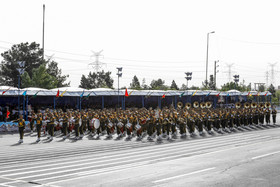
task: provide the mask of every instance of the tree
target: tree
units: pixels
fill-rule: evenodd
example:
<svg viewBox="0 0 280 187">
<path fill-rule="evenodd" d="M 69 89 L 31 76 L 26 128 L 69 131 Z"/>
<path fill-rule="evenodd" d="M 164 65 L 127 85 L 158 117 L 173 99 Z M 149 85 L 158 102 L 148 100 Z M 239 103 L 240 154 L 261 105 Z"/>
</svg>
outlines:
<svg viewBox="0 0 280 187">
<path fill-rule="evenodd" d="M 33 41 L 30 45 L 27 41 L 26 43 L 17 44 L 12 46 L 9 50 L 2 53 L 0 54 L 3 58 L 0 69 L 0 76 L 1 74 L 0 84 L 10 86 L 17 87 L 18 83 L 18 76 L 19 74 L 17 70 L 19 67 L 17 62 L 20 61 L 25 61 L 25 72 L 27 72 L 31 79 L 32 77 L 32 70 L 35 68 L 39 68 L 39 66 L 47 63 L 42 59 L 43 52 L 39 45 L 34 42 Z"/>
<path fill-rule="evenodd" d="M 156 90 L 166 90 L 168 87 L 164 85 L 165 81 L 163 81 L 163 80 L 159 78 L 158 80 L 152 80 L 150 86 L 151 89 Z"/>
<path fill-rule="evenodd" d="M 87 89 L 99 88 L 103 88 L 105 87 L 109 88 L 113 88 L 113 84 L 114 80 L 111 77 L 111 72 L 104 72 L 104 70 L 100 71 L 102 72 L 96 72 L 98 73 L 93 72 L 89 72 L 89 74 L 87 77 L 84 75 L 82 75 L 79 87 Z"/>
<path fill-rule="evenodd" d="M 251 83 L 249 83 L 247 87 L 247 91 L 251 91 Z"/>
<path fill-rule="evenodd" d="M 188 87 L 184 84 L 183 83 L 180 89 L 181 90 L 186 90 L 187 88 Z"/>
<path fill-rule="evenodd" d="M 264 85 L 260 85 L 258 88 L 259 93 L 260 92 L 264 92 L 265 90 L 265 86 Z"/>
<path fill-rule="evenodd" d="M 216 90 L 214 79 L 213 75 L 210 75 L 209 88 L 211 90 Z"/>
<path fill-rule="evenodd" d="M 246 90 L 246 86 L 241 86 L 237 84 L 234 82 L 231 82 L 227 83 L 223 85 L 222 84 L 221 91 L 226 91 L 234 89 L 240 91 L 245 91 Z"/>
<path fill-rule="evenodd" d="M 276 92 L 275 87 L 271 84 L 268 89 L 268 90 L 272 95 L 274 98 L 276 96 Z"/>
<path fill-rule="evenodd" d="M 179 90 L 178 86 L 177 85 L 174 80 L 173 80 L 171 84 L 170 88 L 175 90 Z"/>
<path fill-rule="evenodd" d="M 65 83 L 66 79 L 70 76 L 62 76 L 61 69 L 58 69 L 57 62 L 50 60 L 43 60 L 43 51 L 40 47 L 40 45 L 34 42 L 30 43 L 26 42 L 26 43 L 17 44 L 12 46 L 10 50 L 4 52 L 0 55 L 4 58 L 1 63 L 0 72 L 1 77 L 0 80 L 0 84 L 17 87 L 18 83 L 18 78 L 19 72 L 18 74 L 17 68 L 19 68 L 18 61 L 25 61 L 25 66 L 24 68 L 25 72 L 22 76 L 22 83 L 23 87 L 27 87 L 30 85 L 43 88 L 51 88 L 56 87 L 69 86 L 71 83 Z M 35 72 L 47 73 L 51 76 L 44 77 L 44 81 L 49 78 L 57 80 L 50 85 L 45 85 L 45 87 L 43 83 L 38 84 L 43 80 L 34 80 L 37 78 L 41 78 L 43 77 L 38 75 Z M 37 77 L 33 77 L 34 74 Z"/>
<path fill-rule="evenodd" d="M 141 84 L 142 89 L 147 90 L 149 88 L 147 84 L 146 85 L 146 81 L 144 77 L 142 80 L 142 86 Z"/>
<path fill-rule="evenodd" d="M 136 75 L 135 75 L 132 80 L 132 84 L 131 82 L 130 87 L 132 89 L 140 89 L 141 87 L 140 88 L 140 83 Z"/>
<path fill-rule="evenodd" d="M 50 89 L 57 87 L 58 82 L 54 76 L 50 75 L 47 71 L 46 67 L 43 63 L 40 67 L 36 68 L 35 67 L 32 71 L 31 77 L 26 71 L 22 76 L 22 87 L 37 87 L 41 88 Z"/>
<path fill-rule="evenodd" d="M 199 87 L 195 86 L 191 86 L 190 89 L 191 90 L 199 90 Z"/>
<path fill-rule="evenodd" d="M 70 82 L 66 83 L 65 83 L 67 79 L 70 76 L 68 75 L 62 75 L 62 70 L 58 68 L 58 63 L 54 61 L 50 60 L 49 60 L 47 64 L 47 73 L 48 73 L 52 76 L 56 78 L 57 82 L 56 88 L 57 87 L 61 87 L 70 86 Z"/>
</svg>

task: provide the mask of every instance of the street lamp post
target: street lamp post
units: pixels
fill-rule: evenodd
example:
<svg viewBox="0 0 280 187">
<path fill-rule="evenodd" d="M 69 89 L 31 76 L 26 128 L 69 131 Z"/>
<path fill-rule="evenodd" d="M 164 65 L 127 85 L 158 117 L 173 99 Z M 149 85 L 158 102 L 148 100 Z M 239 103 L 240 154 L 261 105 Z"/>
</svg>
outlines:
<svg viewBox="0 0 280 187">
<path fill-rule="evenodd" d="M 122 67 L 117 67 L 118 73 L 117 72 L 118 80 L 118 109 L 119 107 L 119 78 L 122 77 Z"/>
<path fill-rule="evenodd" d="M 25 62 L 23 61 L 18 61 L 19 68 L 17 68 L 18 72 L 19 72 L 18 79 L 18 117 L 20 114 L 20 77 L 24 72 Z"/>
<path fill-rule="evenodd" d="M 188 95 L 188 81 L 192 79 L 192 72 L 185 72 L 186 76 L 185 78 L 186 78 L 187 83 L 186 87 L 187 93 L 187 97 Z"/>
<path fill-rule="evenodd" d="M 207 33 L 207 47 L 206 62 L 206 88 L 208 85 L 208 57 L 209 43 L 209 34 L 212 34 L 216 32 L 214 31 Z"/>
<path fill-rule="evenodd" d="M 239 81 L 239 75 L 234 75 L 233 78 L 234 76 L 235 88 L 236 90 L 236 86 Z"/>
</svg>

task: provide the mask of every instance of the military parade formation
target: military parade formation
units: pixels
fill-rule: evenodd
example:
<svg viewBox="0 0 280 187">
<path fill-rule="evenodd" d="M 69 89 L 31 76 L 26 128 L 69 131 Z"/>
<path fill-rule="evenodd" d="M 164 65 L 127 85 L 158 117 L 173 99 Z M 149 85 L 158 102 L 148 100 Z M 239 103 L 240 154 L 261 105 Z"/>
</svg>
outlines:
<svg viewBox="0 0 280 187">
<path fill-rule="evenodd" d="M 230 133 L 235 131 L 235 129 L 250 128 L 263 125 L 276 124 L 276 118 L 277 112 L 275 108 L 271 107 L 270 103 L 260 104 L 254 103 L 248 103 L 242 104 L 237 102 L 233 108 L 213 108 L 210 102 L 203 103 L 194 102 L 193 105 L 186 103 L 185 106 L 179 101 L 176 108 L 172 106 L 161 109 L 143 108 L 130 108 L 125 110 L 119 109 L 90 109 L 78 111 L 72 110 L 63 111 L 61 110 L 54 110 L 52 111 L 48 109 L 43 112 L 32 112 L 28 119 L 31 132 L 37 131 L 37 142 L 41 142 L 41 136 L 45 135 L 49 141 L 52 141 L 55 135 L 60 135 L 63 140 L 70 138 L 70 134 L 73 133 L 75 137 L 74 140 L 82 139 L 86 134 L 94 139 L 100 139 L 100 136 L 107 134 L 106 139 L 112 139 L 114 134 L 117 134 L 117 139 L 121 139 L 126 136 L 126 140 L 131 140 L 134 136 L 139 142 L 147 135 L 147 140 L 152 141 L 155 139 L 160 142 L 165 138 L 168 140 L 176 139 L 179 132 L 181 138 L 186 138 L 187 132 L 192 136 L 196 136 L 196 130 L 200 136 L 205 133 L 212 134 L 214 130 L 218 133 Z M 20 138 L 19 143 L 23 143 L 25 121 L 21 115 L 19 119 L 14 121 L 18 123 Z"/>
</svg>

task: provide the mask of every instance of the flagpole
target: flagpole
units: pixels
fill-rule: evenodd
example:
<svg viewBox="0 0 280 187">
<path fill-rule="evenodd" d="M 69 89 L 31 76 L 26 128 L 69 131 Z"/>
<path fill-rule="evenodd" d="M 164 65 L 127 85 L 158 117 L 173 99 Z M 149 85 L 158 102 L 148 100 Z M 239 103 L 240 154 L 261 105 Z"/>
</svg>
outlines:
<svg viewBox="0 0 280 187">
<path fill-rule="evenodd" d="M 45 33 L 44 35 L 45 31 L 45 4 L 43 4 L 43 25 L 42 40 L 42 49 L 43 51 L 42 58 L 44 61 L 44 39 Z"/>
<path fill-rule="evenodd" d="M 26 100 L 26 114 L 28 117 L 27 113 L 28 115 L 28 95 L 25 97 L 27 97 Z M 27 120 L 27 119 L 26 118 L 26 120 Z"/>
<path fill-rule="evenodd" d="M 26 115 L 25 114 L 25 94 L 23 97 L 23 118 L 24 120 Z"/>
<path fill-rule="evenodd" d="M 56 101 L 56 97 L 54 97 L 54 108 L 55 110 Z"/>
<path fill-rule="evenodd" d="M 19 119 L 20 111 L 20 73 L 18 76 L 18 117 Z"/>
</svg>

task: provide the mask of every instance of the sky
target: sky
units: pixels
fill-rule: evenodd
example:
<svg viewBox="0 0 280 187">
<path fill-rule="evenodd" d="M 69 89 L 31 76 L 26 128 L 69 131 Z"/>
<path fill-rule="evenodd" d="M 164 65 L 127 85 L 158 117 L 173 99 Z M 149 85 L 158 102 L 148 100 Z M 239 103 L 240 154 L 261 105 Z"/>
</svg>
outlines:
<svg viewBox="0 0 280 187">
<path fill-rule="evenodd" d="M 235 74 L 240 75 L 240 81 L 247 85 L 259 82 L 269 84 L 273 82 L 275 86 L 280 85 L 280 30 L 279 21 L 280 13 L 279 8 L 280 2 L 276 0 L 194 0 L 63 0 L 10 0 L 0 2 L 0 53 L 6 51 L 14 44 L 25 42 L 36 42 L 42 44 L 42 33 L 43 3 L 46 7 L 45 16 L 45 57 L 56 61 L 64 74 L 69 74 L 69 79 L 71 86 L 78 87 L 82 75 L 94 70 L 90 63 L 94 62 L 93 51 L 97 52 L 103 50 L 100 59 L 103 64 L 102 69 L 112 72 L 115 89 L 117 85 L 117 67 L 123 67 L 123 75 L 120 79 L 120 87 L 129 86 L 134 75 L 138 77 L 141 84 L 144 77 L 147 85 L 154 79 L 162 78 L 166 85 L 170 86 L 173 79 L 179 87 L 186 83 L 185 72 L 192 72 L 192 79 L 188 85 L 200 86 L 205 79 L 206 65 L 207 33 L 214 31 L 216 32 L 209 35 L 208 75 L 214 74 L 214 61 L 218 61 L 217 86 L 219 87 L 231 80 Z M 232 63 L 231 76 L 229 78 L 229 67 Z M 273 73 L 269 64 L 275 64 Z"/>
</svg>

